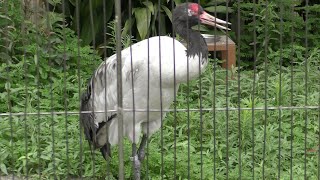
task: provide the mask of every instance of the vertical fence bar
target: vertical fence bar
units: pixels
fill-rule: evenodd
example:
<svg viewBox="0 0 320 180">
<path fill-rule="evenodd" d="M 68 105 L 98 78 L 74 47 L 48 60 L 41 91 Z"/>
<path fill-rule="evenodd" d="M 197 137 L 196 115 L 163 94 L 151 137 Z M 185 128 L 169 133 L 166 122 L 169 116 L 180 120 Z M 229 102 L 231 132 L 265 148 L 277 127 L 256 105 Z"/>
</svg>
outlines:
<svg viewBox="0 0 320 180">
<path fill-rule="evenodd" d="M 121 41 L 121 2 L 120 0 L 116 0 L 115 3 L 115 14 L 116 34 L 116 47 L 117 67 L 117 99 L 118 105 L 117 109 L 118 129 L 118 143 L 119 149 L 118 147 L 119 155 L 118 153 L 119 163 L 118 174 L 119 174 L 118 178 L 119 180 L 123 180 L 124 178 L 124 155 L 123 150 L 124 152 L 123 141 L 123 107 L 122 86 L 122 63 L 121 50 L 122 46 Z"/>
<path fill-rule="evenodd" d="M 133 63 L 132 50 L 132 46 L 131 43 L 129 47 L 130 53 L 130 58 L 131 84 L 132 102 L 132 119 L 133 135 L 133 139 L 135 140 L 137 135 L 139 138 L 140 134 L 136 134 L 135 128 L 136 128 L 135 108 L 135 100 L 134 77 L 134 73 L 132 72 L 136 71 L 133 69 L 134 64 Z M 132 25 L 131 27 L 132 17 L 132 0 L 129 0 L 128 14 L 130 26 L 131 28 L 129 28 L 129 38 L 131 42 L 132 40 Z M 137 145 L 134 141 L 132 144 L 132 157 L 135 157 L 137 154 Z M 135 161 L 132 161 L 132 171 L 136 173 L 135 171 Z M 141 173 L 141 163 L 139 168 L 140 172 Z M 140 177 L 134 177 L 136 178 L 134 179 L 138 180 Z M 145 10 L 148 11 L 148 9 Z M 135 176 L 137 175 L 135 173 Z M 140 176 L 142 175 L 140 173 Z"/>
<path fill-rule="evenodd" d="M 104 72 L 107 72 L 106 60 L 107 60 L 107 39 L 107 30 L 106 7 L 106 1 L 104 0 L 103 3 L 103 48 L 103 54 L 104 68 Z M 104 80 L 105 85 L 104 92 L 104 102 L 107 102 L 107 94 L 108 80 L 107 82 L 108 76 L 107 78 L 108 73 L 105 73 Z M 107 158 L 106 167 L 106 175 L 107 179 L 110 179 L 110 158 Z M 108 105 L 109 104 L 105 103 L 105 107 L 104 108 L 105 112 L 104 113 L 105 117 L 108 117 L 108 112 L 107 114 L 108 109 Z M 105 126 L 105 131 L 108 132 L 108 126 Z M 108 133 L 106 133 L 106 140 L 108 137 Z"/>
<path fill-rule="evenodd" d="M 77 65 L 78 71 L 77 69 L 78 83 L 78 88 L 79 100 L 79 104 L 81 104 L 81 80 L 80 71 L 81 67 L 80 60 L 80 4 L 79 0 L 76 0 L 75 10 L 76 20 L 76 25 L 77 43 Z M 83 175 L 83 173 L 82 175 L 83 167 L 83 153 L 82 128 L 81 122 L 79 117 L 79 140 L 80 145 L 79 149 L 80 153 L 79 152 L 80 170 L 79 168 L 80 175 L 81 180 Z M 79 108 L 79 116 L 81 115 L 81 108 Z"/>
<path fill-rule="evenodd" d="M 4 7 L 8 7 L 7 3 L 8 3 L 6 0 L 3 2 L 4 6 Z M 3 159 L 0 155 L 0 164 L 2 164 L 4 160 Z M 7 15 L 6 9 L 8 8 L 4 8 L 5 11 L 4 14 Z M 0 175 L 0 180 L 2 180 L 1 176 Z M 2 117 L 0 117 L 0 120 L 2 120 Z M 5 119 L 4 116 L 3 119 Z M 6 35 L 5 33 L 4 35 Z M 6 63 L 7 63 L 7 62 L 6 61 Z"/>
<path fill-rule="evenodd" d="M 305 19 L 305 58 L 305 97 L 305 107 L 308 106 L 308 53 L 308 20 L 309 2 L 310 1 L 306 0 L 305 11 L 306 12 Z M 305 118 L 304 116 L 305 122 L 305 127 L 304 151 L 304 179 L 307 179 L 307 135 L 308 131 L 307 127 L 308 123 L 308 108 L 305 108 Z"/>
<path fill-rule="evenodd" d="M 41 174 L 42 170 L 41 163 L 41 146 L 40 142 L 41 136 L 40 137 L 41 128 L 40 123 L 41 125 L 40 114 L 40 64 L 39 66 L 41 59 L 39 56 L 39 47 L 40 43 L 39 40 L 36 40 L 36 44 L 34 62 L 35 60 L 36 66 L 36 92 L 37 116 L 37 147 L 38 169 L 38 175 L 40 180 L 41 178 Z M 36 33 L 39 34 L 39 18 L 38 14 L 35 17 L 35 19 Z M 35 12 L 37 13 L 39 12 L 39 4 L 37 4 L 35 8 Z"/>
<path fill-rule="evenodd" d="M 158 11 L 157 9 L 158 15 L 158 28 L 159 48 L 159 85 L 160 109 L 160 113 L 161 127 L 160 131 L 161 137 L 161 178 L 164 179 L 164 148 L 163 131 L 163 110 L 162 93 L 162 68 L 161 45 L 161 25 L 160 27 L 161 21 L 161 8 L 160 10 L 161 5 L 161 1 L 159 0 L 158 1 Z"/>
<path fill-rule="evenodd" d="M 228 180 L 229 178 L 229 142 L 229 68 L 228 70 L 229 64 L 229 53 L 227 53 L 226 54 L 226 90 L 226 98 L 225 96 L 226 104 L 226 137 L 226 179 Z M 229 1 L 226 0 L 226 22 L 229 22 L 228 17 L 228 11 Z M 226 48 L 227 52 L 228 52 L 228 29 L 226 32 Z"/>
<path fill-rule="evenodd" d="M 292 126 L 294 125 L 293 118 L 293 109 L 291 109 L 290 112 L 290 137 L 291 135 L 290 144 L 290 180 L 293 180 L 293 138 L 294 140 L 293 135 L 294 135 L 293 132 L 294 127 Z M 293 106 L 293 68 L 294 60 L 292 57 L 290 64 L 290 106 Z M 290 32 L 291 30 L 291 50 L 290 54 L 293 55 L 294 53 L 293 46 L 294 48 L 294 26 L 292 26 Z M 295 12 L 294 11 L 294 5 L 292 5 L 291 12 L 291 13 L 294 17 Z"/>
<path fill-rule="evenodd" d="M 23 117 L 24 121 L 24 128 L 25 144 L 25 157 L 27 157 L 26 160 L 25 164 L 26 172 L 26 177 L 24 177 L 28 180 L 29 178 L 29 173 L 28 164 L 29 166 L 28 150 L 29 146 L 28 145 L 28 137 L 27 126 L 28 128 L 27 121 L 27 114 L 26 116 L 27 110 L 27 105 L 28 99 L 26 96 L 25 102 L 24 115 Z M 24 48 L 24 71 L 27 72 L 28 70 L 26 61 L 27 61 L 26 55 L 26 51 Z M 25 75 L 25 91 L 26 95 L 28 91 L 28 85 L 27 87 L 28 81 L 28 79 Z M 1 164 L 1 160 L 0 162 Z M 54 163 L 53 164 L 54 166 Z"/>
<path fill-rule="evenodd" d="M 147 70 L 147 137 L 149 137 L 150 130 L 149 126 L 150 116 L 150 110 L 149 112 L 150 106 L 150 41 L 149 39 L 150 35 L 150 31 L 148 31 L 147 34 L 147 63 L 148 61 Z M 146 160 L 146 178 L 150 178 L 148 177 L 149 173 L 149 155 L 147 155 Z M 149 139 L 146 143 L 147 150 L 147 154 L 149 154 Z M 149 22 L 149 18 L 151 18 L 151 14 L 147 13 L 147 22 Z M 148 29 L 150 28 L 148 23 Z M 149 1 L 147 0 L 147 4 Z M 131 21 L 130 23 L 132 23 Z"/>
<path fill-rule="evenodd" d="M 216 175 L 217 169 L 216 165 L 217 153 L 216 154 L 217 149 L 216 128 L 216 93 L 216 73 L 217 63 L 216 61 L 217 57 L 217 53 L 215 50 L 213 53 L 214 59 L 213 70 L 214 68 L 213 75 L 213 100 L 212 104 L 213 108 L 213 132 L 214 140 L 213 138 L 214 148 L 213 170 L 214 180 L 216 180 Z M 214 16 L 217 17 L 217 1 L 215 1 L 214 6 Z M 217 34 L 217 28 L 215 25 L 214 30 L 214 34 Z M 216 48 L 217 43 L 218 42 L 214 41 L 214 47 Z"/>
<path fill-rule="evenodd" d="M 92 2 L 91 0 L 87 3 L 89 3 L 89 12 L 91 32 L 92 42 L 92 47 L 94 48 L 96 47 L 95 34 L 94 20 L 93 15 L 93 9 Z M 95 153 L 92 153 L 92 170 L 94 178 L 96 178 L 95 176 L 96 172 L 95 161 Z M 95 93 L 96 90 L 94 85 L 93 84 L 92 90 L 92 94 L 96 94 Z M 92 96 L 93 98 L 92 97 L 92 102 L 95 102 L 95 98 L 97 98 L 96 96 Z M 92 114 L 95 114 L 95 108 L 93 108 L 93 110 Z M 93 56 L 94 58 L 95 52 L 92 52 L 94 53 Z M 90 148 L 92 148 L 91 146 Z"/>
<path fill-rule="evenodd" d="M 207 57 L 200 57 L 204 55 L 199 52 L 198 53 L 198 59 L 199 67 L 198 65 L 199 79 L 199 84 L 198 82 L 199 88 L 199 116 L 200 121 L 199 125 L 200 137 L 200 179 L 203 179 L 203 128 L 202 105 L 203 98 L 202 97 L 202 88 L 201 65 L 201 58 L 209 58 Z M 197 31 L 201 32 L 200 31 L 200 20 L 197 25 Z M 199 11 L 198 12 L 197 16 L 199 17 L 200 16 Z M 197 2 L 200 6 L 200 2 L 199 0 Z M 202 36 L 201 38 L 200 36 L 199 41 L 201 41 Z"/>
<path fill-rule="evenodd" d="M 237 177 L 241 180 L 242 178 L 242 171 L 241 173 L 242 165 L 241 155 L 242 153 L 242 137 L 241 118 L 241 112 L 240 108 L 241 102 L 241 84 L 240 80 L 241 76 L 241 61 L 240 56 L 241 40 L 240 21 L 240 0 L 237 0 L 237 59 L 238 69 L 237 67 L 238 75 L 238 115 L 238 147 L 239 145 L 238 151 L 238 155 L 239 161 L 238 159 L 239 169 L 239 177 Z"/>
<path fill-rule="evenodd" d="M 320 146 L 319 148 L 320 144 L 320 133 L 318 135 L 318 180 L 320 179 Z M 319 125 L 318 129 L 318 132 L 320 132 L 320 95 L 319 94 L 318 103 L 318 127 Z M 319 87 L 318 88 L 318 92 L 320 92 L 320 79 L 318 79 L 318 83 Z M 317 73 L 320 73 L 320 68 L 319 66 L 318 69 L 319 72 Z"/>
<path fill-rule="evenodd" d="M 28 62 L 27 54 L 25 46 L 26 42 L 24 40 L 23 43 L 23 64 L 24 74 L 25 82 L 24 80 L 25 92 L 26 96 L 25 100 L 24 117 L 23 115 L 24 120 L 24 124 L 25 148 L 25 157 L 28 157 L 28 148 L 29 150 L 28 141 L 28 137 L 27 126 L 28 128 L 27 121 L 27 117 L 28 103 L 29 99 L 27 93 L 28 95 L 28 76 L 27 78 L 28 70 L 28 65 L 27 60 Z M 29 158 L 26 158 L 25 169 L 26 167 L 26 179 L 28 180 L 29 178 L 29 171 L 28 167 L 29 163 Z M 23 37 L 26 33 L 25 34 L 26 29 L 26 25 L 24 24 L 22 24 Z M 22 4 L 21 11 L 23 12 L 24 18 L 26 17 L 26 13 L 24 11 L 23 6 L 23 2 L 21 2 Z M 1 160 L 0 158 L 0 162 L 1 164 Z M 1 176 L 0 178 L 1 180 Z"/>
<path fill-rule="evenodd" d="M 64 96 L 64 107 L 65 125 L 65 129 L 66 151 L 66 159 L 67 169 L 66 176 L 65 176 L 68 180 L 69 176 L 70 169 L 69 156 L 69 152 L 68 133 L 68 105 L 67 86 L 67 62 L 66 42 L 66 38 L 65 31 L 66 25 L 65 20 L 62 22 L 63 26 L 62 32 L 63 40 L 63 76 L 64 82 L 63 86 Z M 65 3 L 66 3 L 65 0 L 62 0 L 62 13 L 64 18 L 66 18 L 66 14 L 65 9 L 66 8 Z"/>
<path fill-rule="evenodd" d="M 14 153 L 13 148 L 14 144 L 13 137 L 13 124 L 12 113 L 11 94 L 11 78 L 9 73 L 10 71 L 10 65 L 11 63 L 9 58 L 7 58 L 6 63 L 6 75 L 7 75 L 5 88 L 7 92 L 7 97 L 8 105 L 7 103 L 9 113 L 10 131 L 10 143 L 11 159 L 11 165 L 15 164 L 14 163 L 13 161 L 14 159 Z M 8 42 L 5 42 L 6 45 L 6 53 L 9 54 L 8 48 L 7 47 L 9 47 L 9 38 L 8 29 L 5 29 L 4 34 L 5 38 L 4 39 Z M 7 16 L 8 16 L 8 7 L 9 9 L 8 1 L 6 1 L 5 4 L 6 7 L 4 8 L 5 10 L 4 14 Z M 12 173 L 12 179 L 14 180 L 14 173 Z M 1 160 L 0 158 L 0 162 L 1 164 Z"/>
<path fill-rule="evenodd" d="M 257 53 L 257 37 L 256 28 L 254 28 L 253 33 L 253 39 L 254 43 L 253 52 L 253 80 L 252 97 L 252 123 L 251 121 L 252 130 L 251 128 L 252 134 L 252 179 L 255 179 L 255 103 L 256 79 L 257 67 L 256 69 Z M 256 0 L 253 0 L 253 26 L 256 27 Z"/>
<path fill-rule="evenodd" d="M 53 175 L 54 179 L 57 179 L 56 172 L 55 152 L 55 136 L 54 131 L 55 133 L 54 122 L 54 117 L 53 94 L 52 90 L 53 92 L 52 67 L 52 58 L 50 56 L 48 57 L 49 73 L 48 78 L 50 82 L 50 108 L 51 114 L 50 112 L 51 124 L 51 129 L 52 147 L 52 155 L 51 155 L 53 170 Z M 49 8 L 49 4 L 48 0 L 45 0 L 45 5 L 46 9 L 45 13 L 46 15 L 46 27 L 48 31 L 51 31 L 50 26 Z M 49 40 L 48 42 L 47 44 L 48 52 L 49 56 L 50 54 L 50 53 L 49 49 L 51 48 L 51 44 Z M 66 110 L 65 113 L 67 113 Z"/>
<path fill-rule="evenodd" d="M 178 94 L 174 93 L 174 112 L 173 118 L 174 116 L 174 168 L 174 179 L 177 179 L 177 170 L 176 172 L 177 166 L 177 160 L 176 162 L 177 156 L 177 120 L 177 105 L 176 101 L 177 99 L 177 95 Z M 172 51 L 173 59 L 173 65 L 174 69 L 173 74 L 174 80 L 173 78 L 174 84 L 174 92 L 177 92 L 176 79 L 176 66 L 175 47 L 175 42 L 176 38 L 175 29 L 173 25 L 172 27 L 172 41 L 173 47 Z M 174 1 L 171 1 L 171 9 L 173 12 L 174 8 Z"/>
<path fill-rule="evenodd" d="M 265 22 L 265 28 L 264 53 L 264 72 L 265 70 L 264 79 L 265 83 L 264 84 L 264 96 L 265 94 L 264 100 L 265 98 L 264 105 L 264 131 L 263 140 L 264 138 L 263 145 L 263 157 L 262 174 L 262 178 L 265 179 L 265 171 L 266 153 L 266 142 L 267 130 L 266 125 L 267 127 L 268 111 L 268 97 L 267 92 L 268 94 L 267 87 L 268 83 L 267 82 L 268 78 L 267 76 L 268 72 L 267 65 L 267 61 L 268 43 L 269 39 L 268 34 L 268 21 L 269 15 L 268 13 L 269 3 L 267 0 L 265 3 L 266 9 Z"/>
<path fill-rule="evenodd" d="M 190 180 L 190 81 L 189 83 L 190 79 L 189 72 L 190 72 L 189 61 L 189 56 L 187 56 L 187 118 L 188 140 L 188 169 L 187 167 L 188 175 L 188 180 Z M 189 47 L 190 35 L 188 30 L 187 33 L 187 49 L 189 49 L 190 45 Z M 189 17 L 188 15 L 187 22 L 187 29 L 191 28 L 189 22 Z M 187 0 L 187 4 L 189 1 Z M 188 8 L 187 6 L 186 8 Z"/>
<path fill-rule="evenodd" d="M 278 106 L 280 107 L 278 111 L 279 124 L 278 129 L 278 150 L 278 179 L 282 178 L 281 177 L 281 134 L 282 116 L 282 108 L 281 110 L 282 104 L 282 66 L 283 56 L 282 52 L 283 48 L 283 11 L 283 5 L 281 1 L 280 4 L 280 59 L 279 66 L 280 70 L 279 75 L 279 89 Z"/>
</svg>

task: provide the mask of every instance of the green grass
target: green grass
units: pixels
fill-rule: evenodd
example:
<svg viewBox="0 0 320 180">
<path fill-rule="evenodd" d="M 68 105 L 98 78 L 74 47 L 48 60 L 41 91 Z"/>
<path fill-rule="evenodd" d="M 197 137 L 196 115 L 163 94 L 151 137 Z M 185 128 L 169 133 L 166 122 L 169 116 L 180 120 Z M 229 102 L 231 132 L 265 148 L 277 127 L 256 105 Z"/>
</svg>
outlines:
<svg viewBox="0 0 320 180">
<path fill-rule="evenodd" d="M 143 177 L 147 174 L 154 179 L 160 179 L 162 163 L 164 168 L 163 173 L 165 179 L 173 179 L 175 167 L 177 179 L 187 179 L 189 170 L 191 179 L 200 179 L 202 166 L 203 179 L 210 179 L 214 176 L 218 179 L 225 179 L 227 171 L 226 159 L 227 151 L 229 156 L 228 167 L 228 175 L 230 179 L 238 179 L 241 161 L 241 173 L 243 179 L 252 179 L 254 170 L 254 179 L 261 179 L 263 163 L 265 169 L 264 174 L 267 179 L 274 179 L 278 177 L 279 159 L 279 145 L 280 147 L 280 171 L 281 179 L 288 179 L 291 173 L 290 164 L 292 160 L 292 174 L 295 179 L 302 179 L 304 175 L 305 157 L 306 161 L 307 176 L 312 180 L 318 177 L 318 153 L 307 150 L 317 149 L 319 142 L 319 109 L 304 109 L 282 110 L 254 110 L 241 110 L 220 111 L 186 112 L 169 113 L 165 119 L 162 131 L 154 134 L 149 143 L 148 159 L 143 163 Z M 117 147 L 114 147 L 110 164 L 103 160 L 99 151 L 95 151 L 94 166 L 88 145 L 79 129 L 78 115 L 37 115 L 1 117 L 0 146 L 0 160 L 1 174 L 15 174 L 24 176 L 28 175 L 35 178 L 41 175 L 41 179 L 51 179 L 55 175 L 63 180 L 68 174 L 72 177 L 93 177 L 104 178 L 109 170 L 115 179 L 118 171 L 117 160 Z M 237 72 L 233 71 L 235 79 L 229 79 L 226 84 L 226 71 L 217 66 L 214 70 L 212 62 L 201 79 L 201 103 L 203 108 L 222 108 L 231 107 L 256 108 L 287 106 L 291 106 L 291 95 L 293 106 L 301 107 L 305 105 L 305 90 L 308 90 L 307 106 L 319 106 L 320 81 L 319 62 L 317 58 L 308 58 L 308 80 L 304 79 L 306 66 L 302 63 L 293 67 L 293 73 L 291 78 L 291 67 L 281 67 L 281 85 L 280 82 L 280 66 L 271 59 L 268 63 L 268 71 L 266 72 L 263 64 L 257 67 L 255 90 L 253 93 L 253 70 L 241 70 L 240 85 L 240 94 L 238 92 Z M 181 86 L 177 98 L 176 109 L 200 109 L 200 98 L 199 80 Z M 78 88 L 77 82 L 72 82 L 69 86 L 68 111 L 78 111 L 79 100 L 77 92 Z M 131 174 L 131 163 L 129 159 L 131 151 L 131 144 L 126 139 L 125 144 L 125 170 L 127 179 Z M 41 106 L 41 111 L 51 112 L 50 99 L 40 99 L 40 102 L 50 103 L 46 106 Z M 24 100 L 14 106 L 14 112 L 24 112 Z M 31 103 L 27 108 L 27 112 L 37 112 Z M 61 99 L 55 98 L 52 104 L 61 104 Z M 63 104 L 53 110 L 63 110 Z M 161 135 L 163 138 L 163 148 L 161 144 Z M 174 158 L 176 152 L 176 168 Z M 281 88 L 282 95 L 278 94 Z M 240 103 L 237 96 L 240 95 Z M 305 144 L 307 152 L 305 155 Z"/>
</svg>

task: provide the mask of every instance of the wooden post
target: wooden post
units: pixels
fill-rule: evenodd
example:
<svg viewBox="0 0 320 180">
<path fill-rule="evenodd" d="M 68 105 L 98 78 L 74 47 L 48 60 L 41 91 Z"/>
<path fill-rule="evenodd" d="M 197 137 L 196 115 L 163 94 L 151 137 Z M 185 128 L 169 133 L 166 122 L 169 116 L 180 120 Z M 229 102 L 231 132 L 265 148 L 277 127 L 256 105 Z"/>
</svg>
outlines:
<svg viewBox="0 0 320 180">
<path fill-rule="evenodd" d="M 222 62 L 222 67 L 224 68 L 231 69 L 232 67 L 236 67 L 236 47 L 234 42 L 228 37 L 224 35 L 220 36 L 208 35 L 203 35 L 207 43 L 209 53 L 211 51 L 221 51 L 222 60 L 224 60 L 223 64 Z"/>
<path fill-rule="evenodd" d="M 236 50 L 235 45 L 228 45 L 228 49 L 229 50 L 221 51 L 221 57 L 224 61 L 225 60 L 222 64 L 223 69 L 224 68 L 231 69 L 232 67 L 236 67 Z M 227 62 L 228 60 L 228 64 Z"/>
</svg>

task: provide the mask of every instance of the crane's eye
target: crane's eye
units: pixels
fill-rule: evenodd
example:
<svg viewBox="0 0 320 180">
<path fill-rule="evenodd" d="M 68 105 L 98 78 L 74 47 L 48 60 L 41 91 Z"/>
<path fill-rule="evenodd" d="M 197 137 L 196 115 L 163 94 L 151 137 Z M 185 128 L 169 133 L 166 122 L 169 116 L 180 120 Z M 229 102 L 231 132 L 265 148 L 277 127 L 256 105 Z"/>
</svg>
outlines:
<svg viewBox="0 0 320 180">
<path fill-rule="evenodd" d="M 188 10 L 188 16 L 193 16 L 193 12 L 189 9 Z"/>
<path fill-rule="evenodd" d="M 189 18 L 191 16 L 198 16 L 198 13 L 190 9 L 188 9 L 188 14 Z"/>
</svg>

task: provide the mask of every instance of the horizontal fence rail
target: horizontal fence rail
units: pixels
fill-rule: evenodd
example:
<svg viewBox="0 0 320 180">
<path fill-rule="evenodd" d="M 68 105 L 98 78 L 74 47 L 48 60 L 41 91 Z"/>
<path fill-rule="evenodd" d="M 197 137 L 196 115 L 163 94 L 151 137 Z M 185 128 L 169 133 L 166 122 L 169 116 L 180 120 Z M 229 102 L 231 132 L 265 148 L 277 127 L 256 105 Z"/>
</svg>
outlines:
<svg viewBox="0 0 320 180">
<path fill-rule="evenodd" d="M 191 111 L 195 112 L 206 111 L 252 111 L 259 110 L 257 111 L 272 110 L 307 110 L 305 109 L 314 110 L 319 110 L 320 106 L 296 106 L 288 107 L 282 106 L 279 106 L 275 107 L 266 107 L 268 108 L 263 107 L 247 108 L 227 107 L 229 108 L 210 108 L 192 109 L 194 108 L 186 109 L 122 109 L 124 113 L 125 112 L 184 112 Z M 70 115 L 89 114 L 94 112 L 92 111 L 86 111 L 74 112 L 70 111 L 64 112 L 43 112 L 39 111 L 41 112 L 25 113 L 0 113 L 0 116 L 13 116 L 34 115 L 39 115 L 37 114 L 44 115 L 66 115 L 64 114 Z M 110 110 L 106 111 L 94 111 L 95 114 L 104 113 L 117 112 L 117 110 Z"/>
</svg>

